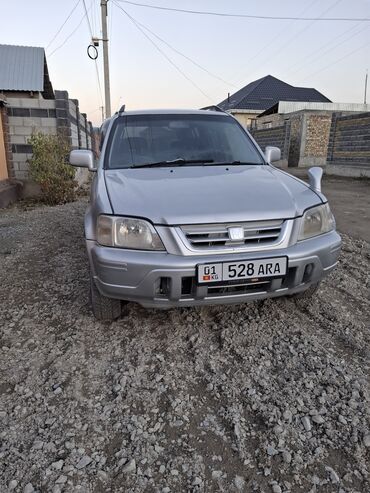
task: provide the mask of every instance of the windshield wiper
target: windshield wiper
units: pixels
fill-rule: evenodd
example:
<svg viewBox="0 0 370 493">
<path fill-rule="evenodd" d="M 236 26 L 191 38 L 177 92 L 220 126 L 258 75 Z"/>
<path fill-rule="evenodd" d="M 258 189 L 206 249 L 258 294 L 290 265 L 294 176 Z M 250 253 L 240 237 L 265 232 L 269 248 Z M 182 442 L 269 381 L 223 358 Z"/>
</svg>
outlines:
<svg viewBox="0 0 370 493">
<path fill-rule="evenodd" d="M 136 165 L 132 165 L 131 168 L 144 168 L 155 167 L 172 166 L 177 165 L 175 166 L 180 166 L 190 164 L 204 164 L 213 163 L 214 160 L 210 159 L 203 159 L 205 160 L 199 159 L 187 160 L 183 158 L 176 158 L 178 159 L 164 161 L 160 161 L 151 163 L 140 164 Z"/>
<path fill-rule="evenodd" d="M 216 166 L 233 165 L 255 165 L 262 164 L 264 163 L 260 163 L 246 162 L 237 160 L 235 161 L 216 162 L 212 162 L 212 166 Z"/>
</svg>

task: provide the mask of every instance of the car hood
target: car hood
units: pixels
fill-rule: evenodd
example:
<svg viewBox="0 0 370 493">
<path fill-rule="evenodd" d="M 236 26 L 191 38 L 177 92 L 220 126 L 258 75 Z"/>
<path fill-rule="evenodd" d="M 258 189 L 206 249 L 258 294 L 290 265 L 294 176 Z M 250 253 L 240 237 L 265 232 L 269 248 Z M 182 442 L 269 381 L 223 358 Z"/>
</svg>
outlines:
<svg viewBox="0 0 370 493">
<path fill-rule="evenodd" d="M 183 224 L 233 222 L 292 218 L 300 215 L 308 208 L 321 202 L 321 198 L 303 182 L 277 169 L 267 165 L 235 165 L 233 166 L 199 166 L 105 170 L 105 179 L 108 193 L 114 214 L 147 218 L 155 224 L 176 225 Z"/>
</svg>

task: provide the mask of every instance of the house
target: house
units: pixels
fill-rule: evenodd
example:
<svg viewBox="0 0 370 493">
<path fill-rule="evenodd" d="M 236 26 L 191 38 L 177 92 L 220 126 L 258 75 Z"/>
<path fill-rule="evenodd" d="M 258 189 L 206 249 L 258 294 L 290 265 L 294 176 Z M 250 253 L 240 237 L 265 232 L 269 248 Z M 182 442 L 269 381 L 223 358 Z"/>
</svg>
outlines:
<svg viewBox="0 0 370 493">
<path fill-rule="evenodd" d="M 235 93 L 228 96 L 225 100 L 218 104 L 220 108 L 234 115 L 243 126 L 249 127 L 259 114 L 270 108 L 281 100 L 286 101 L 321 102 L 331 103 L 331 101 L 325 96 L 314 88 L 295 87 L 268 74 L 267 76 L 250 83 Z"/>
<path fill-rule="evenodd" d="M 0 181 L 8 180 L 22 184 L 21 190 L 24 196 L 33 190 L 28 174 L 28 161 L 32 155 L 32 147 L 28 142 L 33 132 L 38 131 L 48 134 L 62 134 L 68 138 L 72 148 L 92 148 L 92 124 L 87 119 L 86 114 L 80 111 L 78 100 L 69 98 L 68 92 L 54 90 L 49 75 L 47 62 L 44 49 L 39 47 L 0 45 L 0 98 L 2 102 L 0 106 L 1 117 L 0 138 Z M 6 162 L 6 172 L 4 164 L 4 154 Z"/>
</svg>

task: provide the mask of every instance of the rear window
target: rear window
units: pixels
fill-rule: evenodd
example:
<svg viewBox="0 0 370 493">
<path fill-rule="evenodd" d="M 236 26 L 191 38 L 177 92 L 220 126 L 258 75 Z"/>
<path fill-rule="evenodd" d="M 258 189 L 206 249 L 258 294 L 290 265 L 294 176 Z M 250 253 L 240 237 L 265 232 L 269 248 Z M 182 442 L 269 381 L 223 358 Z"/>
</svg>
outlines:
<svg viewBox="0 0 370 493">
<path fill-rule="evenodd" d="M 169 161 L 177 159 L 192 160 L 210 160 L 214 162 L 233 162 L 237 161 L 250 164 L 263 164 L 263 160 L 252 141 L 239 125 L 233 118 L 220 115 L 172 114 L 156 114 L 151 115 L 126 115 L 115 120 L 109 139 L 104 166 L 111 169 L 125 168 L 162 161 Z"/>
</svg>

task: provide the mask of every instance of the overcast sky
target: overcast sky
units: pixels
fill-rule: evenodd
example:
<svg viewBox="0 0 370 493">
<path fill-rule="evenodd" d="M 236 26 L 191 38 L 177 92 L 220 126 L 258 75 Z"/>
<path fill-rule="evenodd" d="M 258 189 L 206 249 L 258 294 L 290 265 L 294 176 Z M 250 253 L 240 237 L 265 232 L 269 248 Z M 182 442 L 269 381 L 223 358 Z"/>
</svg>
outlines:
<svg viewBox="0 0 370 493">
<path fill-rule="evenodd" d="M 129 14 L 176 49 L 222 80 L 213 77 L 173 51 L 150 33 L 145 31 L 190 80 L 186 79 L 153 45 L 127 16 L 113 2 L 109 0 L 109 23 L 112 111 L 116 110 L 125 102 L 127 109 L 168 107 L 195 108 L 220 102 L 230 93 L 256 79 L 271 74 L 290 84 L 316 88 L 335 102 L 363 102 L 365 72 L 370 66 L 370 22 L 275 21 L 196 15 L 156 10 L 120 3 Z M 83 1 L 81 0 L 73 14 L 55 39 L 46 50 L 50 76 L 54 89 L 68 90 L 70 97 L 79 99 L 81 108 L 96 125 L 101 122 L 100 99 L 94 62 L 87 57 L 86 49 L 90 41 L 90 33 L 84 13 Z M 370 17 L 370 0 L 140 0 L 148 4 L 189 9 L 260 15 L 318 17 Z M 1 0 L 1 18 L 0 43 L 47 47 L 78 0 Z M 85 0 L 94 35 L 100 36 L 100 0 Z M 103 91 L 102 52 L 100 47 L 97 63 Z M 81 22 L 80 27 L 66 40 Z"/>
</svg>

